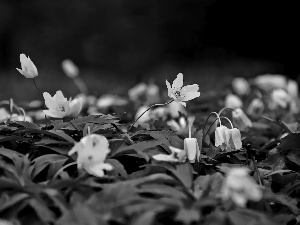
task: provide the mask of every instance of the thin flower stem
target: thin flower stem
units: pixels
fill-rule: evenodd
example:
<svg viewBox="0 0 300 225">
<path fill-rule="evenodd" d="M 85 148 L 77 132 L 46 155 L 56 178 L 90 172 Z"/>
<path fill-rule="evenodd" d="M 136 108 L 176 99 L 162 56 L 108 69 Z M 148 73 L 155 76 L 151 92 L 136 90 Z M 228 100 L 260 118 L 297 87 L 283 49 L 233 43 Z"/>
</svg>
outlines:
<svg viewBox="0 0 300 225">
<path fill-rule="evenodd" d="M 225 107 L 226 108 L 222 108 L 219 112 L 219 117 L 224 111 L 229 110 L 234 111 L 234 109 Z"/>
<path fill-rule="evenodd" d="M 261 185 L 259 186 L 263 186 L 263 183 L 261 178 L 260 173 L 258 169 L 256 161 L 252 153 L 251 155 L 251 159 L 253 163 L 255 171 L 257 175 L 259 184 Z"/>
<path fill-rule="evenodd" d="M 10 119 L 12 116 L 13 110 L 14 102 L 12 98 L 11 97 L 9 102 L 10 112 Z"/>
<path fill-rule="evenodd" d="M 84 81 L 78 76 L 77 76 L 73 78 L 73 80 L 75 84 L 78 88 L 81 93 L 85 95 L 89 94 L 88 93 L 88 89 Z"/>
<path fill-rule="evenodd" d="M 60 173 L 66 168 L 73 165 L 77 164 L 77 162 L 73 162 L 71 163 L 70 163 L 60 168 L 53 177 L 52 180 L 55 180 Z"/>
<path fill-rule="evenodd" d="M 211 128 L 214 124 L 219 118 L 216 118 L 210 126 L 209 128 L 203 137 L 202 141 L 203 140 L 205 140 L 205 138 Z"/>
<path fill-rule="evenodd" d="M 254 168 L 258 178 L 259 185 L 262 186 L 263 186 L 263 180 L 261 178 L 260 173 L 258 169 L 256 161 L 252 153 L 251 149 L 251 145 L 249 144 L 246 145 L 247 155 L 247 162 L 249 157 L 252 160 Z"/>
<path fill-rule="evenodd" d="M 226 117 L 222 117 L 224 116 L 220 117 L 220 118 L 225 119 L 230 123 L 231 127 L 231 129 L 233 129 L 233 125 L 231 121 Z"/>
<path fill-rule="evenodd" d="M 191 133 L 193 122 L 194 124 L 195 117 L 194 116 L 192 117 L 188 117 L 188 121 L 189 133 L 189 138 L 191 138 L 191 135 L 192 131 Z"/>
<path fill-rule="evenodd" d="M 43 94 L 43 93 L 38 87 L 36 83 L 34 78 L 32 79 L 34 84 L 37 89 L 41 94 L 42 95 L 42 99 L 44 99 Z"/>
<path fill-rule="evenodd" d="M 153 107 L 158 106 L 164 106 L 169 104 L 175 100 L 172 100 L 168 102 L 163 104 L 155 104 L 151 106 L 140 115 L 128 129 L 127 133 L 128 132 L 130 131 L 130 130 L 142 116 Z"/>
<path fill-rule="evenodd" d="M 220 125 L 221 125 L 221 121 L 219 117 L 219 116 L 220 115 L 215 112 L 211 112 L 207 118 L 205 122 L 203 130 L 204 130 L 207 123 L 211 115 L 214 114 L 216 115 L 218 120 L 219 120 Z M 216 120 L 215 119 L 215 121 L 216 121 Z"/>
</svg>

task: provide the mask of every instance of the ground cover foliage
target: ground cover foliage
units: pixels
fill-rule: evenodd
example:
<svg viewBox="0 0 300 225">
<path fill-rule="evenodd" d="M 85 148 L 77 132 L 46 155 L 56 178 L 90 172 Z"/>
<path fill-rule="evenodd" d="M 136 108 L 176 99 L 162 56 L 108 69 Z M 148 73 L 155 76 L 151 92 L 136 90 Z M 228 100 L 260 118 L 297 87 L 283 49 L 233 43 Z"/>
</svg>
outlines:
<svg viewBox="0 0 300 225">
<path fill-rule="evenodd" d="M 107 96 L 100 98 L 81 94 L 82 106 L 80 114 L 74 117 L 64 116 L 60 118 L 44 117 L 41 113 L 45 109 L 44 101 L 18 104 L 5 100 L 1 102 L 3 109 L 8 111 L 8 115 L 1 117 L 0 134 L 0 224 L 72 224 L 76 225 L 117 224 L 147 225 L 154 224 L 222 224 L 226 225 L 255 224 L 297 224 L 300 220 L 300 206 L 299 202 L 300 184 L 300 150 L 298 96 L 294 96 L 286 78 L 282 76 L 282 87 L 274 87 L 274 75 L 268 75 L 267 81 L 253 80 L 247 88 L 238 89 L 241 85 L 236 85 L 237 80 L 222 90 L 214 90 L 188 102 L 186 108 L 180 107 L 180 103 L 154 107 L 133 126 L 134 116 L 141 106 L 147 108 L 156 103 L 168 102 L 167 87 L 154 88 L 158 92 L 149 91 L 151 84 L 129 91 L 129 97 Z M 103 176 L 90 175 L 87 169 L 76 166 L 77 154 L 69 155 L 70 150 L 85 137 L 93 134 L 102 135 L 108 140 L 110 152 L 106 156 L 105 162 L 114 168 L 106 170 Z M 240 127 L 242 148 L 216 147 L 215 132 L 218 125 L 214 117 L 207 118 L 211 112 L 219 112 L 223 107 L 232 108 L 242 108 L 250 118 L 251 124 L 243 127 L 238 122 L 233 126 Z M 224 198 L 224 186 L 230 182 L 228 172 L 233 168 L 248 168 L 248 174 L 257 186 L 253 186 L 253 190 L 244 190 L 242 183 L 240 188 L 229 190 L 237 193 Z M 186 151 L 185 138 L 196 138 L 200 156 L 179 161 L 170 146 Z M 251 108 L 253 98 L 262 100 L 264 107 Z M 258 188 L 262 194 L 256 201 L 248 196 Z M 172 156 L 175 161 L 156 160 L 159 154 Z M 233 121 L 232 110 L 227 109 L 220 113 Z M 22 111 L 26 112 L 27 118 L 13 114 Z M 233 196 L 239 196 L 246 204 L 240 204 Z M 287 95 L 274 93 L 278 88 L 285 91 Z M 188 126 L 191 116 L 195 117 L 194 125 Z M 230 127 L 230 122 L 221 120 L 223 125 Z M 238 97 L 237 101 L 231 96 Z"/>
</svg>

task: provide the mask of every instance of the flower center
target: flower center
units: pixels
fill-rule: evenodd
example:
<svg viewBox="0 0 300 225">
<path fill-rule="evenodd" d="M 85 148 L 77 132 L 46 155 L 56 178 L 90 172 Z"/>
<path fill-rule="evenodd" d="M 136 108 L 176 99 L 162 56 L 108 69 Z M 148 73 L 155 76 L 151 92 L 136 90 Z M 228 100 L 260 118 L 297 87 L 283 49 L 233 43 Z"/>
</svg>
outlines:
<svg viewBox="0 0 300 225">
<path fill-rule="evenodd" d="M 62 104 L 64 103 L 58 103 L 57 108 L 58 112 L 59 111 L 65 112 L 66 110 L 64 105 Z"/>
<path fill-rule="evenodd" d="M 183 94 L 180 89 L 174 89 L 173 91 L 173 95 L 174 94 L 176 98 L 183 97 Z"/>
</svg>

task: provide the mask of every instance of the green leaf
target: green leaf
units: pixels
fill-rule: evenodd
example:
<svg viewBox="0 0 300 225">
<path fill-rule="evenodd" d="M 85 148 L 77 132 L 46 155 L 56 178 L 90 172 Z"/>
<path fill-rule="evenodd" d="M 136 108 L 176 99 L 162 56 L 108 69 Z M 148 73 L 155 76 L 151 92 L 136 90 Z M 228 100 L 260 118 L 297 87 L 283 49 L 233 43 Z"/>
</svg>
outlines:
<svg viewBox="0 0 300 225">
<path fill-rule="evenodd" d="M 70 158 L 63 155 L 53 154 L 48 154 L 39 157 L 33 160 L 34 164 L 34 168 L 32 174 L 33 178 L 37 175 L 48 166 L 48 165 L 57 163 L 61 166 Z"/>
<path fill-rule="evenodd" d="M 300 150 L 300 133 L 291 133 L 281 139 L 281 143 L 276 147 L 283 150 L 293 149 L 298 150 Z"/>
<path fill-rule="evenodd" d="M 53 212 L 46 206 L 44 202 L 41 202 L 41 201 L 34 198 L 33 198 L 28 201 L 29 205 L 33 208 L 41 220 L 41 221 L 46 222 L 54 222 L 55 220 L 55 216 Z"/>
<path fill-rule="evenodd" d="M 294 150 L 290 150 L 286 155 L 287 158 L 291 161 L 299 166 L 300 166 L 300 149 L 292 149 Z"/>
<path fill-rule="evenodd" d="M 25 201 L 24 200 L 29 198 L 29 195 L 25 193 L 22 193 L 14 194 L 11 196 L 10 196 L 4 192 L 3 192 L 1 196 L 0 197 L 0 212 L 1 212 L 9 208 L 14 207 L 14 205 L 19 204 L 20 204 L 21 201 Z M 1 181 L 0 184 L 1 186 Z"/>
<path fill-rule="evenodd" d="M 12 160 L 14 164 L 16 167 L 20 167 L 20 166 L 22 162 L 23 155 L 13 150 L 8 149 L 4 148 L 0 148 L 0 155 L 2 155 Z"/>
<path fill-rule="evenodd" d="M 274 123 L 275 124 L 276 124 L 284 129 L 286 132 L 291 133 L 291 131 L 282 121 L 278 120 L 274 120 L 270 118 L 264 116 L 260 116 L 263 118 L 269 121 Z"/>
<path fill-rule="evenodd" d="M 128 176 L 126 170 L 125 171 L 124 167 L 118 160 L 114 159 L 107 159 L 106 162 L 112 165 L 115 168 L 110 172 L 108 172 L 108 174 L 112 173 L 115 175 L 113 176 L 119 177 L 119 176 L 123 178 L 126 178 Z"/>
<path fill-rule="evenodd" d="M 28 129 L 40 129 L 40 127 L 35 124 L 31 122 L 23 121 L 14 121 L 15 124 L 18 124 Z"/>
</svg>

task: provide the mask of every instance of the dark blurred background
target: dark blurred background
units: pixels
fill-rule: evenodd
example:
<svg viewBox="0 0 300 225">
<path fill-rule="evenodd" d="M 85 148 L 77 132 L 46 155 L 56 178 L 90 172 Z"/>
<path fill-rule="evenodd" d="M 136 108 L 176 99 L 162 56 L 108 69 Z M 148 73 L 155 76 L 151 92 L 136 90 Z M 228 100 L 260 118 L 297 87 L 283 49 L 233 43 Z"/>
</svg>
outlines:
<svg viewBox="0 0 300 225">
<path fill-rule="evenodd" d="M 18 100 L 29 100 L 35 98 L 40 98 L 39 93 L 35 90 L 31 80 L 25 78 L 14 68 L 20 68 L 19 54 L 23 53 L 29 56 L 38 68 L 39 76 L 36 80 L 41 89 L 52 94 L 60 88 L 68 97 L 79 93 L 70 79 L 65 76 L 61 69 L 61 61 L 67 58 L 72 59 L 80 68 L 82 78 L 87 84 L 91 93 L 98 95 L 108 92 L 115 94 L 126 93 L 129 88 L 138 82 L 152 80 L 163 84 L 166 78 L 172 80 L 179 72 L 183 72 L 187 82 L 198 83 L 205 89 L 215 88 L 234 76 L 242 76 L 251 77 L 266 73 L 279 73 L 297 79 L 300 69 L 298 65 L 300 49 L 299 14 L 296 1 L 218 0 L 72 0 L 0 0 L 0 100 L 12 97 Z"/>
</svg>

